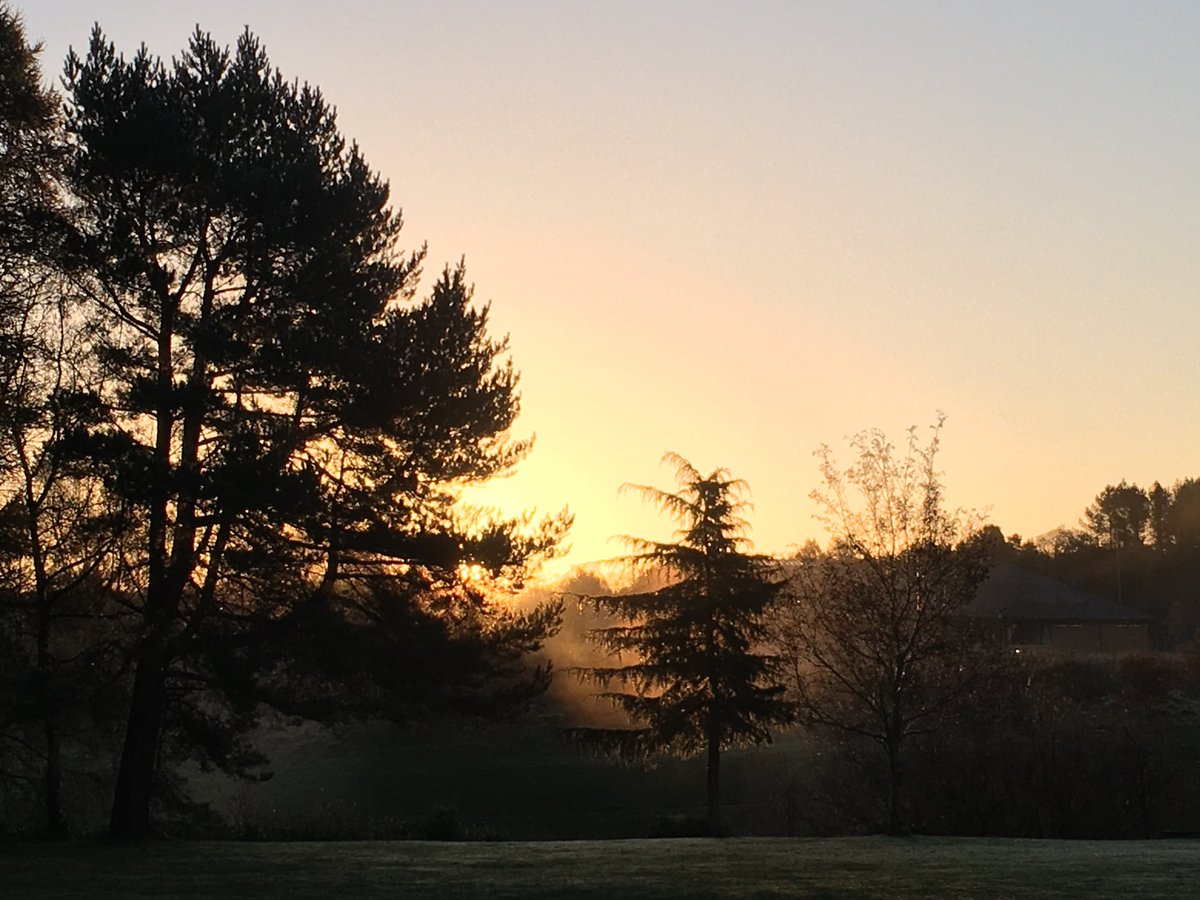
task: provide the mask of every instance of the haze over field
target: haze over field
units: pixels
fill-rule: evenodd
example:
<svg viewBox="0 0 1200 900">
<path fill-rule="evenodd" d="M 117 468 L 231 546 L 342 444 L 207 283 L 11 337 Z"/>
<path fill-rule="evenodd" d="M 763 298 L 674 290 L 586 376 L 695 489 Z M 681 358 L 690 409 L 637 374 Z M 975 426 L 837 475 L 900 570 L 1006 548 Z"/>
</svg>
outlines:
<svg viewBox="0 0 1200 900">
<path fill-rule="evenodd" d="M 1076 520 L 1100 486 L 1125 478 L 1142 484 L 1199 474 L 1200 419 L 1190 413 L 1198 380 L 1200 131 L 1194 49 L 1200 36 L 1200 7 L 1190 3 L 756 4 L 750 12 L 734 3 L 406 3 L 220 2 L 147 6 L 118 0 L 42 0 L 21 10 L 31 39 L 44 41 L 43 68 L 56 74 L 70 44 L 83 51 L 93 19 L 127 55 L 143 42 L 164 57 L 179 51 L 196 23 L 227 44 L 249 25 L 285 74 L 318 84 L 404 209 L 410 247 L 429 241 L 431 273 L 464 253 L 480 299 L 491 299 L 494 332 L 508 332 L 525 399 L 518 433 L 537 433 L 536 447 L 516 476 L 488 490 L 486 497 L 511 508 L 574 509 L 571 563 L 618 554 L 613 533 L 659 535 L 667 527 L 654 510 L 616 492 L 620 482 L 669 483 L 658 456 L 677 449 L 704 470 L 724 464 L 754 488 L 754 542 L 769 552 L 820 534 L 807 496 L 818 480 L 814 448 L 871 425 L 893 433 L 948 412 L 943 463 L 954 503 L 987 508 L 1003 530 L 1032 536 Z"/>
</svg>

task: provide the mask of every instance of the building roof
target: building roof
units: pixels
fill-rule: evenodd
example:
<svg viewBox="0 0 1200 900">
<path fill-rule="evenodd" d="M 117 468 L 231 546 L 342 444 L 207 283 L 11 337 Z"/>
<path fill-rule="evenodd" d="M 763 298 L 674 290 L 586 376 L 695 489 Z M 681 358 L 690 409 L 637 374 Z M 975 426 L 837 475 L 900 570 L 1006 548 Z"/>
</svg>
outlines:
<svg viewBox="0 0 1200 900">
<path fill-rule="evenodd" d="M 1014 564 L 1001 562 L 995 565 L 988 577 L 979 587 L 975 600 L 963 610 L 971 617 L 1029 621 L 1082 622 L 1151 622 L 1153 616 L 1069 585 Z"/>
</svg>

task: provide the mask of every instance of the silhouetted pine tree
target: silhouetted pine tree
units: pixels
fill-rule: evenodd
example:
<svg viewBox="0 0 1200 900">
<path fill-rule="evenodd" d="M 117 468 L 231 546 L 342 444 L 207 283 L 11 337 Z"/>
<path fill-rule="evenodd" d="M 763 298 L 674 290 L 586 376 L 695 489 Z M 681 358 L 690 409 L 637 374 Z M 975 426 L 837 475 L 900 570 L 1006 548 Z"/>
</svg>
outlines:
<svg viewBox="0 0 1200 900">
<path fill-rule="evenodd" d="M 678 490 L 674 493 L 647 486 L 627 485 L 681 523 L 674 543 L 625 538 L 635 553 L 626 559 L 633 568 L 659 568 L 672 580 L 667 586 L 646 592 L 590 598 L 597 607 L 622 619 L 624 624 L 594 630 L 589 636 L 600 646 L 623 661 L 618 666 L 584 669 L 581 674 L 601 685 L 615 687 L 602 694 L 624 710 L 636 725 L 630 729 L 578 729 L 575 736 L 628 758 L 661 751 L 686 756 L 705 753 L 707 768 L 707 823 L 709 834 L 721 834 L 719 774 L 721 751 L 736 744 L 769 742 L 771 726 L 787 722 L 792 711 L 776 678 L 776 659 L 762 650 L 765 610 L 780 588 L 780 576 L 773 560 L 745 552 L 744 483 L 720 468 L 704 477 L 691 463 L 674 453 L 664 457 L 677 468 Z"/>
<path fill-rule="evenodd" d="M 143 49 L 128 61 L 96 29 L 85 59 L 70 55 L 66 69 L 68 158 L 64 185 L 75 219 L 73 274 L 87 296 L 83 311 L 103 370 L 96 386 L 105 421 L 81 433 L 74 448 L 140 516 L 123 596 L 133 616 L 128 628 L 132 691 L 111 820 L 115 835 L 146 835 L 167 733 L 177 749 L 237 770 L 255 761 L 229 736 L 252 721 L 258 698 L 305 710 L 400 711 L 437 705 L 455 688 L 472 701 L 488 695 L 486 675 L 499 673 L 516 696 L 544 685 L 546 674 L 520 675 L 515 660 L 555 624 L 553 609 L 525 618 L 502 612 L 465 575 L 475 565 L 499 579 L 516 580 L 531 554 L 549 551 L 567 524 L 565 515 L 528 528 L 521 522 L 477 523 L 454 512 L 455 486 L 505 470 L 527 449 L 506 437 L 517 411 L 516 376 L 486 332 L 486 311 L 473 308 L 462 267 L 446 271 L 426 302 L 411 303 L 423 251 L 404 256 L 396 247 L 402 219 L 388 204 L 388 187 L 339 134 L 333 113 L 315 88 L 284 80 L 248 32 L 231 54 L 200 31 L 169 66 Z M 405 655 L 416 647 L 441 664 L 418 670 Z"/>
</svg>

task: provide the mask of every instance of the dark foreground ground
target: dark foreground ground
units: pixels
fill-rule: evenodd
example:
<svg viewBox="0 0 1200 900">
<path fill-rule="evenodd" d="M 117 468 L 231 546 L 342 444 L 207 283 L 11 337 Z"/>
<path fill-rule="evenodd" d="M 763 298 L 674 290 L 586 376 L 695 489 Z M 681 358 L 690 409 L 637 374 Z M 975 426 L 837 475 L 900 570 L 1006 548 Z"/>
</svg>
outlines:
<svg viewBox="0 0 1200 900">
<path fill-rule="evenodd" d="M 1138 898 L 1193 897 L 1200 891 L 1200 842 L 1183 840 L 1146 842 L 1083 842 L 916 838 L 763 839 L 745 838 L 718 841 L 705 839 L 451 844 L 412 842 L 276 843 L 163 842 L 141 847 L 100 843 L 0 845 L 0 896 L 14 898 L 288 898 L 465 898 L 568 897 L 605 898 L 819 897 Z"/>
</svg>

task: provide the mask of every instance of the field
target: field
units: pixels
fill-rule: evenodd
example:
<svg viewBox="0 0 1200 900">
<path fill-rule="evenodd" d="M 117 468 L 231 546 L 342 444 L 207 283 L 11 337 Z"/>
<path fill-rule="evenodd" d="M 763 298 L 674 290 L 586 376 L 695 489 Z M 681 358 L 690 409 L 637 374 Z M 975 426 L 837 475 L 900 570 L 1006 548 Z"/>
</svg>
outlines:
<svg viewBox="0 0 1200 900">
<path fill-rule="evenodd" d="M 567 897 L 592 898 L 847 897 L 1163 898 L 1193 896 L 1200 881 L 1200 843 L 1183 840 L 1146 842 L 1077 842 L 914 838 L 643 840 L 452 844 L 414 842 L 276 843 L 162 842 L 144 846 L 98 843 L 0 845 L 0 880 L 3 896 L 17 898 L 241 898 L 303 900 L 337 897 L 470 898 Z"/>
</svg>

